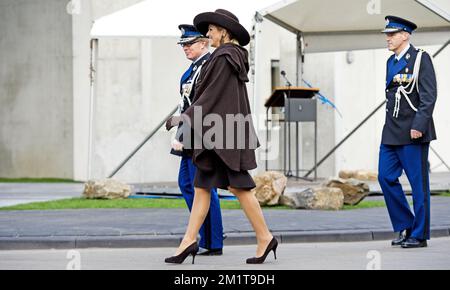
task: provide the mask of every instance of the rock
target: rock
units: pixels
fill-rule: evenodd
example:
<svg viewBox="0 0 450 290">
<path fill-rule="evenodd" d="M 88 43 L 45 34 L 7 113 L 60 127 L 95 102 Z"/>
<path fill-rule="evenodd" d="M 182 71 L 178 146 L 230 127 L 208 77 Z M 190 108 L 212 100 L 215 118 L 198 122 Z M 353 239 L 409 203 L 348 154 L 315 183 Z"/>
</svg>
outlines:
<svg viewBox="0 0 450 290">
<path fill-rule="evenodd" d="M 325 210 L 339 210 L 343 208 L 344 202 L 344 196 L 342 191 L 338 188 L 318 188 L 314 189 L 308 189 L 304 191 L 296 193 L 294 192 L 286 193 L 280 197 L 280 204 L 287 206 L 298 209 Z"/>
<path fill-rule="evenodd" d="M 109 179 L 103 180 L 92 180 L 87 182 L 84 189 L 83 196 L 88 199 L 121 199 L 128 198 L 131 193 L 131 186 L 115 180 Z"/>
<path fill-rule="evenodd" d="M 359 180 L 366 181 L 377 181 L 378 179 L 378 173 L 369 171 L 357 171 L 354 178 Z"/>
<path fill-rule="evenodd" d="M 343 170 L 339 172 L 339 177 L 343 179 L 356 179 L 364 181 L 376 181 L 378 180 L 378 176 L 377 172 L 375 172 L 364 170 L 351 171 L 349 170 Z"/>
<path fill-rule="evenodd" d="M 326 187 L 337 188 L 341 189 L 344 195 L 344 203 L 347 205 L 356 205 L 360 203 L 364 198 L 368 196 L 369 192 L 369 186 L 365 183 L 361 181 L 354 179 L 331 179 L 326 185 Z"/>
<path fill-rule="evenodd" d="M 271 206 L 279 204 L 279 199 L 286 187 L 287 183 L 287 178 L 283 174 L 276 172 L 266 172 L 262 174 L 255 177 L 254 180 L 257 187 L 253 190 L 261 206 L 267 205 Z"/>
<path fill-rule="evenodd" d="M 339 178 L 345 179 L 349 179 L 354 178 L 356 171 L 345 170 L 341 170 L 339 173 Z"/>
</svg>

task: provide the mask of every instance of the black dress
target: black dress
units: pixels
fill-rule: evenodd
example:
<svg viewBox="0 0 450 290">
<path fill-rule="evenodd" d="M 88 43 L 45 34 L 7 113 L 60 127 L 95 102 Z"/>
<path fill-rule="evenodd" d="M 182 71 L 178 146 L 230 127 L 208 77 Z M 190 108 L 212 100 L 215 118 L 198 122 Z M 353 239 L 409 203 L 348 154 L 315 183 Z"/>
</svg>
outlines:
<svg viewBox="0 0 450 290">
<path fill-rule="evenodd" d="M 200 161 L 203 157 L 213 161 L 214 166 L 214 170 L 205 170 L 197 167 L 197 169 L 194 181 L 194 186 L 198 188 L 202 188 L 210 190 L 213 188 L 218 188 L 226 190 L 230 187 L 233 188 L 246 190 L 250 190 L 256 187 L 253 179 L 247 171 L 234 171 L 229 168 L 213 150 L 205 150 L 198 158 Z"/>
</svg>

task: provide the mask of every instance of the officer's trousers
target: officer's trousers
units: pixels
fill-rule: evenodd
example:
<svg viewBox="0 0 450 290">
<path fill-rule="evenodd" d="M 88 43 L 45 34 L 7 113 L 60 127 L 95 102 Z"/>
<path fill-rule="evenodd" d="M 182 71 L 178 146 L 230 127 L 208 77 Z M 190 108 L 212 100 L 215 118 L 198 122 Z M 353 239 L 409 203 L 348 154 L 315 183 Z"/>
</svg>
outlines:
<svg viewBox="0 0 450 290">
<path fill-rule="evenodd" d="M 206 249 L 223 249 L 223 228 L 220 204 L 216 188 L 211 191 L 211 200 L 210 209 L 203 225 L 200 230 L 200 241 L 199 246 Z M 178 181 L 180 189 L 190 211 L 192 210 L 195 190 L 194 189 L 194 181 L 196 170 L 196 168 L 192 161 L 192 158 L 188 157 L 183 157 L 181 161 Z"/>
<path fill-rule="evenodd" d="M 385 145 L 382 144 L 380 148 L 379 169 L 379 180 L 384 196 L 394 231 L 400 232 L 409 228 L 412 232 L 411 236 L 420 240 L 426 240 L 430 239 L 430 197 L 428 156 L 429 148 L 429 143 L 417 144 L 399 146 Z M 414 213 L 412 212 L 401 185 L 398 179 L 404 171 L 411 185 L 414 207 Z"/>
</svg>

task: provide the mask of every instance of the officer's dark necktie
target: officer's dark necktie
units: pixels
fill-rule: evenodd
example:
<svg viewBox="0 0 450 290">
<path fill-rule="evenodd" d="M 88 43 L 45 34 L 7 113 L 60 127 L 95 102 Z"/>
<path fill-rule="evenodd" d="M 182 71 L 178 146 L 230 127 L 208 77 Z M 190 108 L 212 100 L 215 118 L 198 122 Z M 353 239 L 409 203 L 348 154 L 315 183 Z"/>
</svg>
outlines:
<svg viewBox="0 0 450 290">
<path fill-rule="evenodd" d="M 396 65 L 397 64 L 399 60 L 396 58 L 394 60 L 394 65 Z"/>
<path fill-rule="evenodd" d="M 189 68 L 183 75 L 181 81 L 181 85 L 186 82 L 191 74 L 192 74 L 194 66 L 194 62 Z"/>
</svg>

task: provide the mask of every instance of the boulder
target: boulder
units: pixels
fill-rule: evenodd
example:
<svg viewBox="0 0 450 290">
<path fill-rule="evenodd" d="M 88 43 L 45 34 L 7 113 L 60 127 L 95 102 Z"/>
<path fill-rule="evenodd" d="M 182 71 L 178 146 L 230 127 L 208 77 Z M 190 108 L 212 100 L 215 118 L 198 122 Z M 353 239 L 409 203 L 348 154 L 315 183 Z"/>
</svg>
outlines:
<svg viewBox="0 0 450 290">
<path fill-rule="evenodd" d="M 354 179 L 344 179 L 333 179 L 329 181 L 326 185 L 326 187 L 337 188 L 341 189 L 344 195 L 344 203 L 347 205 L 356 205 L 360 203 L 364 198 L 368 196 L 369 192 L 369 186 L 365 183 L 361 181 Z"/>
<path fill-rule="evenodd" d="M 344 196 L 342 191 L 338 188 L 317 188 L 313 189 L 308 189 L 301 192 L 291 192 L 283 194 L 280 199 L 280 203 L 283 205 L 298 209 L 321 210 L 339 210 L 343 208 L 344 202 Z"/>
<path fill-rule="evenodd" d="M 357 171 L 345 170 L 341 170 L 339 173 L 339 178 L 346 179 L 350 179 L 354 177 L 356 172 Z"/>
<path fill-rule="evenodd" d="M 378 173 L 369 171 L 365 171 L 361 170 L 356 172 L 354 178 L 359 180 L 366 181 L 377 181 L 378 179 Z"/>
<path fill-rule="evenodd" d="M 279 204 L 279 199 L 286 187 L 287 183 L 287 179 L 282 173 L 274 172 L 266 172 L 262 174 L 255 177 L 254 179 L 256 187 L 253 191 L 257 198 L 261 206 L 267 205 L 272 206 Z"/>
<path fill-rule="evenodd" d="M 364 181 L 377 181 L 378 179 L 378 174 L 375 172 L 364 170 L 359 170 L 353 171 L 347 170 L 343 170 L 339 172 L 339 177 L 343 179 L 356 179 Z"/>
<path fill-rule="evenodd" d="M 121 182 L 115 180 L 109 179 L 103 180 L 92 180 L 87 182 L 84 189 L 83 196 L 88 199 L 121 199 L 128 198 L 131 193 L 131 186 Z"/>
</svg>

